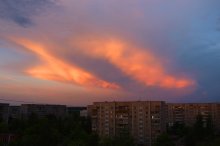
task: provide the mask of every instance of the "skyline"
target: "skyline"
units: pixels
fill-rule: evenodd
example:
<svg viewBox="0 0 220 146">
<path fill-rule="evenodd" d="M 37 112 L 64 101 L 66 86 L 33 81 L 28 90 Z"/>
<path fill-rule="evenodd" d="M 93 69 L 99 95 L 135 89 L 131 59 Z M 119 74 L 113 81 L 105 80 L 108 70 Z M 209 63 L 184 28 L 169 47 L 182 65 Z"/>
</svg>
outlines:
<svg viewBox="0 0 220 146">
<path fill-rule="evenodd" d="M 5 99 L 41 103 L 83 105 L 96 101 L 117 100 L 161 100 L 171 102 L 218 102 L 220 93 L 220 64 L 220 42 L 220 12 L 218 8 L 220 4 L 217 0 L 207 1 L 176 1 L 170 0 L 165 2 L 161 0 L 134 1 L 130 0 L 124 1 L 109 0 L 105 1 L 93 0 L 74 1 L 68 0 L 41 0 L 37 1 L 31 0 L 20 0 L 18 4 L 15 0 L 0 1 L 0 97 Z"/>
</svg>

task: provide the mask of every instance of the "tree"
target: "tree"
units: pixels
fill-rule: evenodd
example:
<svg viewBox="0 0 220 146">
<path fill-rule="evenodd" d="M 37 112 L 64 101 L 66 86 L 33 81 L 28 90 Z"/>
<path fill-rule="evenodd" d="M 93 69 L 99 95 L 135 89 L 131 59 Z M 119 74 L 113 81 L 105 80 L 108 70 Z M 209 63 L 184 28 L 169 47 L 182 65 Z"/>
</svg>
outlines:
<svg viewBox="0 0 220 146">
<path fill-rule="evenodd" d="M 187 131 L 187 133 L 185 137 L 185 145 L 188 146 L 195 146 L 196 142 L 196 140 L 194 132 L 194 128 L 193 127 L 189 127 Z"/>
<path fill-rule="evenodd" d="M 101 139 L 100 142 L 100 146 L 133 146 L 135 145 L 133 139 L 129 136 L 122 136 L 120 137 L 116 137 L 110 138 L 106 137 Z"/>
<path fill-rule="evenodd" d="M 158 136 L 154 145 L 155 146 L 175 146 L 175 145 L 172 141 L 168 134 L 164 134 L 166 133 L 162 134 L 159 136 Z"/>
<path fill-rule="evenodd" d="M 207 136 L 212 137 L 213 137 L 214 134 L 214 130 L 213 123 L 211 115 L 208 115 L 208 117 L 206 121 L 206 126 L 205 130 L 206 128 L 205 132 Z"/>
<path fill-rule="evenodd" d="M 200 113 L 196 118 L 196 122 L 194 126 L 194 134 L 196 138 L 196 139 L 200 139 L 204 138 L 205 134 L 205 129 L 202 115 Z"/>
</svg>

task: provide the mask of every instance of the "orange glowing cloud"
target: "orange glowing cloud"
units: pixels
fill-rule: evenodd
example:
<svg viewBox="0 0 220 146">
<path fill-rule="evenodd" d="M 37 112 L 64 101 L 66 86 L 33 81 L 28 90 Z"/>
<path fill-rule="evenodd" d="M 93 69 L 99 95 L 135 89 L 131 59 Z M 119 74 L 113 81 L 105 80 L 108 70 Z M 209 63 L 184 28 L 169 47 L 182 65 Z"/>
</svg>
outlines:
<svg viewBox="0 0 220 146">
<path fill-rule="evenodd" d="M 33 41 L 25 39 L 13 39 L 16 43 L 31 51 L 40 57 L 40 58 L 44 63 L 43 65 L 39 65 L 39 66 L 28 69 L 26 72 L 30 75 L 37 78 L 56 81 L 67 82 L 89 87 L 98 87 L 114 89 L 118 89 L 120 87 L 114 83 L 110 83 L 97 78 L 97 77 L 75 65 L 69 64 L 57 58 L 47 51 L 47 47 L 46 46 L 39 43 L 37 43 Z"/>
<path fill-rule="evenodd" d="M 118 39 L 104 39 L 96 38 L 94 39 L 90 38 L 84 39 L 78 38 L 71 42 L 74 47 L 82 49 L 86 54 L 94 57 L 103 58 L 107 60 L 129 76 L 138 81 L 145 84 L 147 86 L 158 86 L 164 88 L 184 88 L 190 86 L 194 84 L 194 80 L 184 78 L 180 78 L 167 74 L 165 69 L 160 62 L 154 55 L 149 52 L 136 48 L 130 44 L 122 41 Z"/>
</svg>

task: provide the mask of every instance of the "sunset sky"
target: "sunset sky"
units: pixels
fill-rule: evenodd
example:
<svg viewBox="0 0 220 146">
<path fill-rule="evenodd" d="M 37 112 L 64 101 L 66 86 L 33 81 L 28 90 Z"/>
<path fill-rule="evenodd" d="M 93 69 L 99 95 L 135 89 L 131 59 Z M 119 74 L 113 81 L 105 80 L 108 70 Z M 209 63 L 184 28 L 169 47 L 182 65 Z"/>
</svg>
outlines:
<svg viewBox="0 0 220 146">
<path fill-rule="evenodd" d="M 211 102 L 220 101 L 220 0 L 214 0 L 111 0 L 0 0 L 0 99 L 14 100 L 41 103 L 76 105 L 86 105 L 96 101 L 131 100 L 163 100 L 171 102 Z"/>
</svg>

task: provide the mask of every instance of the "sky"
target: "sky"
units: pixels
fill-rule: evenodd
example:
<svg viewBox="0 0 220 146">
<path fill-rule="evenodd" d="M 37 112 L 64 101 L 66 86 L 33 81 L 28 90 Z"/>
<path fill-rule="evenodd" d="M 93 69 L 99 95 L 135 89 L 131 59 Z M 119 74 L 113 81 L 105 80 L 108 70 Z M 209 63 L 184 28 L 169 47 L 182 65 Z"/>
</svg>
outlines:
<svg viewBox="0 0 220 146">
<path fill-rule="evenodd" d="M 23 101 L 37 103 L 64 104 L 69 105 L 86 105 L 96 101 L 154 100 L 161 100 L 169 102 L 220 102 L 220 96 L 220 11 L 220 2 L 216 0 L 186 0 L 182 1 L 176 0 L 104 0 L 18 0 L 0 0 L 0 99 L 15 101 Z"/>
</svg>

